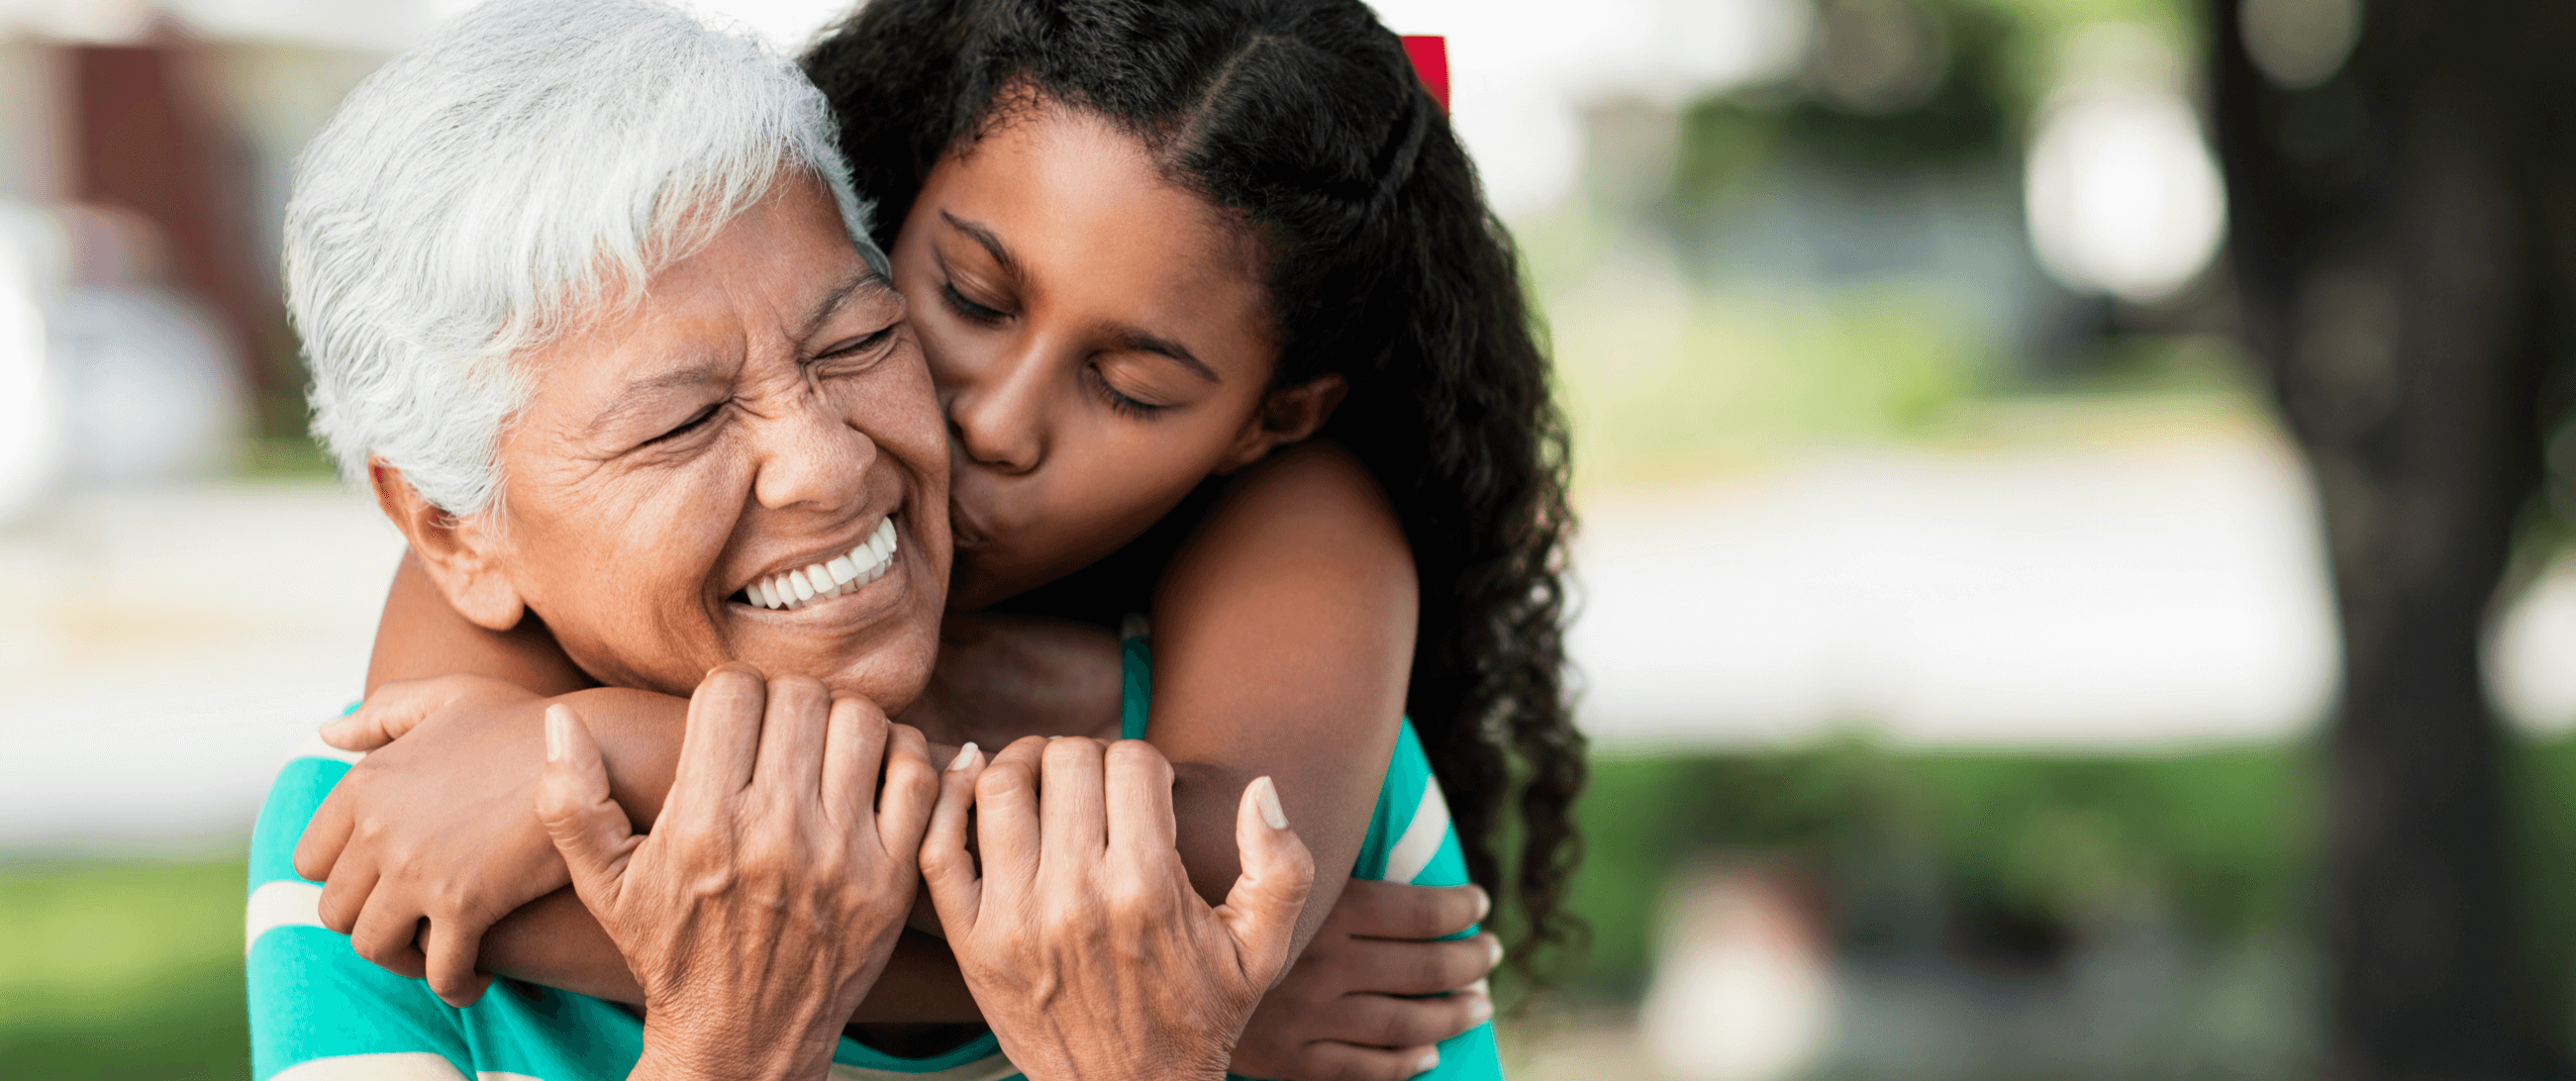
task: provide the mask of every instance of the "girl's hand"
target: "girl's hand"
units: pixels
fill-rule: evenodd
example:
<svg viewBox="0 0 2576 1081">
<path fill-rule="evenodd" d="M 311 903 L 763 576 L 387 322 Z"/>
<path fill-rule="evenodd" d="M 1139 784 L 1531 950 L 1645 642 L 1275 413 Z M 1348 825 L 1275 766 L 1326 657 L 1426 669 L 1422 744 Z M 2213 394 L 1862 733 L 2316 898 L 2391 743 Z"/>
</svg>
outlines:
<svg viewBox="0 0 2576 1081">
<path fill-rule="evenodd" d="M 515 909 L 568 884 L 564 865 L 531 812 L 545 701 L 510 683 L 481 677 L 452 676 L 383 685 L 355 713 L 324 726 L 323 739 L 345 750 L 372 752 L 343 778 L 309 824 L 294 854 L 298 874 L 327 882 L 317 910 L 323 924 L 350 936 L 358 954 L 407 978 L 425 978 L 442 999 L 460 1008 L 477 1000 L 490 980 L 475 967 L 481 940 L 491 925 Z"/>
<path fill-rule="evenodd" d="M 888 723 L 875 705 L 856 698 L 833 699 L 820 681 L 786 676 L 764 684 L 755 668 L 733 663 L 711 672 L 692 698 L 677 777 L 653 833 L 639 837 L 611 796 L 607 773 L 588 729 L 564 705 L 549 707 L 539 817 L 570 869 L 575 890 L 615 942 L 645 991 L 644 1053 L 633 1076 L 659 1078 L 809 1078 L 823 1075 L 840 1030 L 885 964 L 915 893 L 919 847 L 938 785 L 918 731 Z"/>
<path fill-rule="evenodd" d="M 1228 1071 L 1241 1076 L 1309 1081 L 1403 1081 L 1437 1065 L 1437 1043 L 1469 1031 L 1493 1015 L 1486 979 L 1501 957 L 1500 941 L 1490 933 L 1454 941 L 1430 941 L 1467 930 L 1484 917 L 1490 902 L 1478 886 L 1427 887 L 1351 879 L 1320 930 L 1280 983 L 1262 999 L 1233 1055 Z"/>
<path fill-rule="evenodd" d="M 964 977 L 1012 1063 L 1033 1080 L 1220 1078 L 1247 1017 L 1286 966 L 1291 936 L 1314 877 L 1312 859 L 1286 820 L 1267 776 L 1248 785 L 1238 805 L 1236 835 L 1243 872 L 1223 904 L 1212 909 L 1192 890 L 1175 847 L 1171 767 L 1149 743 L 1029 738 L 1015 742 L 987 766 L 971 746 L 943 776 L 937 812 L 922 850 L 923 872 Z M 968 804 L 975 807 L 982 868 L 966 850 Z"/>
</svg>

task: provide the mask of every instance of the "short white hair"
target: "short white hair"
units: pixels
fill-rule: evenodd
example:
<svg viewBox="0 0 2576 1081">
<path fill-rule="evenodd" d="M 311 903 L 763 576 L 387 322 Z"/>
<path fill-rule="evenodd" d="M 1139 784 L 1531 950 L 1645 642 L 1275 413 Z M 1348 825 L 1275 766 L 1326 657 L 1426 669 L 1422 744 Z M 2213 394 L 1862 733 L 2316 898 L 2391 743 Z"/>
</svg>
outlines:
<svg viewBox="0 0 2576 1081">
<path fill-rule="evenodd" d="M 425 500 L 457 516 L 481 512 L 501 490 L 495 450 L 504 425 L 525 403 L 529 383 L 512 358 L 635 300 L 652 273 L 691 254 L 788 176 L 811 175 L 829 187 L 851 240 L 881 274 L 886 260 L 867 237 L 867 207 L 853 191 L 828 103 L 792 63 L 748 32 L 720 29 L 658 0 L 494 0 L 456 18 L 362 82 L 300 157 L 285 221 L 284 263 L 289 306 L 313 373 L 313 428 L 352 483 L 362 483 L 371 456 L 397 468 Z"/>
</svg>

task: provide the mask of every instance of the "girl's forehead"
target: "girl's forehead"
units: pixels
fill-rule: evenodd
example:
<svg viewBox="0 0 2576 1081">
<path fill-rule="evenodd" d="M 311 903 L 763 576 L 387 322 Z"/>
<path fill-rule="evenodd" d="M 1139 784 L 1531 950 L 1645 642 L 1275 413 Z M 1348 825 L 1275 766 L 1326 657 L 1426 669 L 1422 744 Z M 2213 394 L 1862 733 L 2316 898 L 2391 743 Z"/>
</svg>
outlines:
<svg viewBox="0 0 2576 1081">
<path fill-rule="evenodd" d="M 1069 225 L 1114 226 L 1117 233 L 1152 233 L 1170 263 L 1198 272 L 1234 275 L 1259 284 L 1267 275 L 1260 231 L 1238 211 L 1217 204 L 1188 182 L 1140 135 L 1091 109 L 1034 96 L 959 142 L 930 179 L 935 183 L 945 171 L 956 194 L 999 201 L 1031 214 L 1061 220 Z"/>
<path fill-rule="evenodd" d="M 1265 262 L 1257 233 L 1238 216 L 1171 178 L 1141 140 L 1104 119 L 1079 109 L 1054 106 L 988 131 L 968 153 L 953 154 L 939 165 L 912 207 L 909 225 L 936 239 L 945 260 L 964 260 L 977 276 L 998 276 L 1026 302 L 1069 302 L 1115 310 L 1130 321 L 1192 326 L 1194 334 L 1241 338 L 1244 346 L 1266 345 L 1271 337 Z"/>
</svg>

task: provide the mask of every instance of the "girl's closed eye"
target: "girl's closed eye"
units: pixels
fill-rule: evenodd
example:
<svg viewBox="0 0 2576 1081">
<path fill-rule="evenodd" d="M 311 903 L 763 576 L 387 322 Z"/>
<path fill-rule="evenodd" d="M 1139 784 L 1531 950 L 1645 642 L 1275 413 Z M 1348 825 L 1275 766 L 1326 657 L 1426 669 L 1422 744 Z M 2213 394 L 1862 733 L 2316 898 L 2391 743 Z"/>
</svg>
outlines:
<svg viewBox="0 0 2576 1081">
<path fill-rule="evenodd" d="M 943 282 L 941 289 L 943 300 L 954 313 L 970 322 L 986 326 L 996 325 L 1007 318 L 1007 313 L 969 299 L 960 293 L 953 282 Z"/>
<path fill-rule="evenodd" d="M 1096 365 L 1085 366 L 1083 377 L 1085 384 L 1111 408 L 1122 415 L 1140 419 L 1150 419 L 1171 407 L 1165 404 L 1143 400 L 1118 389 Z"/>
</svg>

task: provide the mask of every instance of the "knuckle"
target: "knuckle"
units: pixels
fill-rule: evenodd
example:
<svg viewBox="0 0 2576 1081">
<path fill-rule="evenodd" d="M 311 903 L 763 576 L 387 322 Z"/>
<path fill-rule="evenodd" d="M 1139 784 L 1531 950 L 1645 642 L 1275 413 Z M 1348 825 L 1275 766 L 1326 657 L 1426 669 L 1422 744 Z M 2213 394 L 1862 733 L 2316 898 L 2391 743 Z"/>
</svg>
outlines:
<svg viewBox="0 0 2576 1081">
<path fill-rule="evenodd" d="M 700 685 L 697 693 L 717 705 L 734 706 L 759 702 L 765 694 L 766 683 L 758 668 L 742 662 L 729 662 L 710 671 Z"/>
<path fill-rule="evenodd" d="M 1108 745 L 1105 755 L 1109 767 L 1114 771 L 1139 774 L 1150 784 L 1167 785 L 1172 775 L 1172 767 L 1163 754 L 1151 744 L 1143 740 L 1123 739 Z"/>
<path fill-rule="evenodd" d="M 1104 902 L 1112 913 L 1139 921 L 1152 917 L 1160 908 L 1161 891 L 1139 874 L 1112 874 L 1103 886 Z"/>
<path fill-rule="evenodd" d="M 769 691 L 773 698 L 789 704 L 801 706 L 829 702 L 831 696 L 827 688 L 814 676 L 798 673 L 775 676 L 770 680 Z"/>
</svg>

